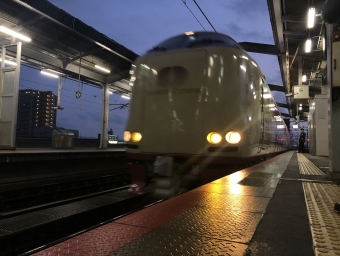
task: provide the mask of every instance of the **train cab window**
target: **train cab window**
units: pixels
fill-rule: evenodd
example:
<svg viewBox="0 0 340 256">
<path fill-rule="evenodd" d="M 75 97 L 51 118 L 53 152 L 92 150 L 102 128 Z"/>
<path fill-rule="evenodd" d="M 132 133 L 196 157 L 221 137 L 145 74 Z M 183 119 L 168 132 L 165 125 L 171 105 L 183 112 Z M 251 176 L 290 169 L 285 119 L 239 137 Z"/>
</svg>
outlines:
<svg viewBox="0 0 340 256">
<path fill-rule="evenodd" d="M 223 45 L 235 48 L 243 49 L 241 46 L 228 36 L 222 34 L 211 32 L 200 32 L 190 35 L 181 35 L 168 39 L 157 45 L 152 49 L 147 52 L 152 52 L 167 51 L 171 50 L 180 49 L 191 48 L 206 47 L 215 46 L 219 46 Z"/>
</svg>

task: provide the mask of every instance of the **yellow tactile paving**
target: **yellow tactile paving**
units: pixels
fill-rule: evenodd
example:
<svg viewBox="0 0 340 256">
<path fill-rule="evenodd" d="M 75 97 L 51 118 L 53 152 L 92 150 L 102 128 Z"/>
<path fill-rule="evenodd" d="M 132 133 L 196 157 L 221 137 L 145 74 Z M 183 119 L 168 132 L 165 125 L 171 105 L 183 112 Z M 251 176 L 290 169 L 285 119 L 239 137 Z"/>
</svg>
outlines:
<svg viewBox="0 0 340 256">
<path fill-rule="evenodd" d="M 334 202 L 340 202 L 340 187 L 334 184 L 327 184 L 303 182 L 303 186 L 309 219 L 311 226 L 311 233 L 312 233 L 315 255 L 319 256 L 328 255 L 336 255 L 340 256 L 340 214 L 334 211 Z"/>
<path fill-rule="evenodd" d="M 301 153 L 297 153 L 298 161 L 299 166 L 300 174 L 311 175 L 325 175 L 325 173 L 323 172 L 317 167 L 307 158 L 302 154 Z"/>
</svg>

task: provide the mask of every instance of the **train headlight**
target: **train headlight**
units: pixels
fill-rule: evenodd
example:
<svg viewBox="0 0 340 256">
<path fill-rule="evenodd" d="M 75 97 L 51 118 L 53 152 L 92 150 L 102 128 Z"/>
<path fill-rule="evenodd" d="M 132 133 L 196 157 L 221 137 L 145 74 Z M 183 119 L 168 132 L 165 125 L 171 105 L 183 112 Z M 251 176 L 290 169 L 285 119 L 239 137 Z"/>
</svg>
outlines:
<svg viewBox="0 0 340 256">
<path fill-rule="evenodd" d="M 133 132 L 131 136 L 131 140 L 134 142 L 139 142 L 142 138 L 142 137 L 141 133 L 137 132 Z"/>
<path fill-rule="evenodd" d="M 131 135 L 130 131 L 124 131 L 124 141 L 126 142 L 130 141 L 131 137 Z"/>
<path fill-rule="evenodd" d="M 221 142 L 222 138 L 222 136 L 217 132 L 210 132 L 207 136 L 207 141 L 211 144 L 217 144 Z"/>
<path fill-rule="evenodd" d="M 239 133 L 234 131 L 231 131 L 227 133 L 225 137 L 226 141 L 231 144 L 235 144 L 239 143 L 239 142 L 241 139 L 241 137 Z"/>
</svg>

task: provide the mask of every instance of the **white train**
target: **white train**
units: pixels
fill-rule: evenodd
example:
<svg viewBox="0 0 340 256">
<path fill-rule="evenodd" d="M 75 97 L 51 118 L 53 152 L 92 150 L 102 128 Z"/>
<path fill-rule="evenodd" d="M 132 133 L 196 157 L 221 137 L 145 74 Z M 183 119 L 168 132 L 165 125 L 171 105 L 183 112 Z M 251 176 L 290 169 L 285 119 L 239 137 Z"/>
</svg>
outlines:
<svg viewBox="0 0 340 256">
<path fill-rule="evenodd" d="M 156 157 L 163 156 L 170 157 L 163 162 L 169 163 L 169 158 L 175 172 L 183 166 L 195 166 L 205 164 L 228 164 L 243 163 L 261 159 L 270 154 L 284 151 L 289 148 L 289 133 L 272 96 L 263 74 L 257 64 L 240 45 L 227 35 L 211 32 L 191 32 L 176 36 L 164 41 L 156 46 L 146 54 L 137 59 L 131 71 L 131 85 L 133 85 L 129 118 L 124 135 L 129 160 L 134 173 L 153 172 L 152 168 L 157 167 Z"/>
</svg>

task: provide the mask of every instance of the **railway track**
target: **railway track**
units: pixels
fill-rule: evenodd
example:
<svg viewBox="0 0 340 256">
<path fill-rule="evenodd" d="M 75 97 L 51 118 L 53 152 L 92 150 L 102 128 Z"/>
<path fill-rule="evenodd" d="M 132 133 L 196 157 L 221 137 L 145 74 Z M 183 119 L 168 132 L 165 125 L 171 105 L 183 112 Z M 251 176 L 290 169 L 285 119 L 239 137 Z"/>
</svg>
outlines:
<svg viewBox="0 0 340 256">
<path fill-rule="evenodd" d="M 118 189 L 126 188 L 130 183 L 130 179 L 126 168 L 119 170 L 115 169 L 111 174 L 101 173 L 98 177 L 86 178 L 80 178 L 76 180 L 65 182 L 52 183 L 47 180 L 44 180 L 42 185 L 40 185 L 23 189 L 18 189 L 10 191 L 0 192 L 0 218 L 11 216 L 38 209 L 48 207 L 54 205 L 82 199 L 103 193 L 106 193 Z"/>
</svg>

